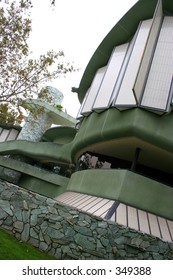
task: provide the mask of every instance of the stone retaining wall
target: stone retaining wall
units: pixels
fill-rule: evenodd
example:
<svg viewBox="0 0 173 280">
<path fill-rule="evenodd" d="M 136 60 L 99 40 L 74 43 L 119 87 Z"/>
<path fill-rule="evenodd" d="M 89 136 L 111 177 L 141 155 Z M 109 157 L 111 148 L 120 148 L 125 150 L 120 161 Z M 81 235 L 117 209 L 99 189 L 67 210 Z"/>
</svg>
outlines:
<svg viewBox="0 0 173 280">
<path fill-rule="evenodd" d="M 52 199 L 30 192 L 28 192 L 14 185 L 0 180 L 0 227 L 12 233 L 18 239 L 28 242 L 41 250 L 53 255 L 58 259 L 173 259 L 173 244 L 165 242 L 155 237 L 106 221 L 99 218 L 77 210 L 59 203 Z"/>
</svg>

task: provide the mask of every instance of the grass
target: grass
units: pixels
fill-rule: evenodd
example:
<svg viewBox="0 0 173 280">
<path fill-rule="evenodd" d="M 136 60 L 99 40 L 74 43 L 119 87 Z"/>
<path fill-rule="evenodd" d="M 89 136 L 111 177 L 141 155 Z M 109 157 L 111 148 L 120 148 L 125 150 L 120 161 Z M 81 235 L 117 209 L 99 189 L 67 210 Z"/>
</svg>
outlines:
<svg viewBox="0 0 173 280">
<path fill-rule="evenodd" d="M 25 242 L 22 242 L 18 240 L 13 236 L 9 234 L 3 230 L 0 230 L 0 260 L 51 260 L 56 259 L 47 254 L 35 248 L 29 244 Z"/>
</svg>

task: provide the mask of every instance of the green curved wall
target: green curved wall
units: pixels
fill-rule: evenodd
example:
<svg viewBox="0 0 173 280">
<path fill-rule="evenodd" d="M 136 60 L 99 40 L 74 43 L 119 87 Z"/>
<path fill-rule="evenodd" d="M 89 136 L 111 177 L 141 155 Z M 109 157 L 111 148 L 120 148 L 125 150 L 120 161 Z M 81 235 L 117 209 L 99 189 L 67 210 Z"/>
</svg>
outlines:
<svg viewBox="0 0 173 280">
<path fill-rule="evenodd" d="M 98 169 L 96 170 L 85 170 L 74 173 L 71 178 L 67 187 L 67 191 L 74 191 L 88 194 L 120 201 L 127 204 L 132 206 L 164 217 L 173 220 L 173 205 L 172 201 L 173 193 L 173 188 L 167 186 L 158 182 L 134 173 L 127 170 L 104 170 Z"/>
<path fill-rule="evenodd" d="M 71 161 L 71 143 L 70 143 L 63 145 L 55 143 L 47 142 L 34 142 L 23 140 L 20 140 L 16 141 L 11 141 L 0 143 L 0 154 L 3 155 L 23 155 L 23 156 L 38 160 L 39 161 L 53 162 L 64 165 L 68 165 Z"/>
<path fill-rule="evenodd" d="M 89 151 L 99 153 L 101 150 L 101 144 L 105 144 L 104 151 L 106 156 L 106 146 L 112 141 L 111 148 L 114 149 L 119 140 L 124 141 L 124 149 L 128 150 L 136 148 L 136 143 L 142 143 L 144 149 L 143 153 L 152 151 L 159 152 L 157 158 L 152 160 L 156 166 L 150 166 L 157 169 L 157 161 L 163 162 L 162 167 L 164 171 L 169 172 L 173 174 L 173 112 L 161 116 L 139 108 L 135 108 L 121 112 L 114 108 L 110 108 L 100 113 L 92 112 L 89 116 L 82 119 L 80 128 L 76 135 L 75 128 L 52 128 L 45 133 L 43 140 L 49 142 L 43 142 L 35 143 L 27 141 L 11 141 L 0 144 L 0 152 L 2 155 L 11 154 L 23 155 L 42 162 L 53 162 L 66 165 L 72 162 L 76 162 L 83 153 Z M 107 197 L 105 198 L 116 199 L 133 206 L 172 219 L 173 215 L 172 196 L 173 198 L 173 189 L 165 185 L 140 175 L 124 170 L 88 170 L 74 173 L 71 178 L 68 185 L 68 190 L 82 192 L 93 195 Z M 136 4 L 116 25 L 106 37 L 95 52 L 86 69 L 83 76 L 78 90 L 79 100 L 82 101 L 86 92 L 89 87 L 98 68 L 106 65 L 114 46 L 122 44 L 130 40 L 134 33 L 140 21 L 152 17 L 158 0 L 140 0 Z M 42 179 L 41 176 L 33 176 L 22 169 L 22 171 L 27 177 L 23 178 L 23 185 L 29 184 L 34 186 L 33 188 L 38 190 L 39 185 Z M 163 0 L 164 14 L 173 14 L 173 0 Z M 130 146 L 126 139 L 134 138 L 136 142 Z M 53 181 L 54 185 L 59 184 L 65 190 L 66 186 Z M 13 170 L 19 170 L 19 166 L 13 166 Z M 48 189 L 51 182 L 46 179 Z M 75 124 L 74 120 L 69 120 L 71 124 Z M 168 161 L 167 165 L 164 167 L 164 162 Z M 145 166 L 149 166 L 150 159 Z M 116 151 L 113 156 L 116 158 Z M 127 160 L 130 158 L 121 158 Z"/>
<path fill-rule="evenodd" d="M 131 110 L 121 111 L 121 112 L 114 108 L 111 108 L 99 114 L 94 112 L 87 117 L 83 119 L 80 129 L 75 138 L 73 142 L 72 151 L 72 157 L 74 160 L 77 154 L 78 156 L 88 149 L 90 145 L 96 144 L 110 140 L 119 139 L 129 137 L 135 137 L 142 140 L 147 143 L 151 144 L 160 148 L 170 153 L 173 153 L 173 130 L 170 128 L 173 127 L 173 112 L 166 115 L 161 116 L 144 110 L 139 108 L 129 109 Z"/>
<path fill-rule="evenodd" d="M 49 142 L 51 142 L 59 144 L 66 144 L 71 142 L 74 138 L 76 134 L 76 129 L 72 127 L 64 126 L 59 126 L 57 127 L 53 127 L 47 130 L 42 137 L 42 140 Z"/>
</svg>

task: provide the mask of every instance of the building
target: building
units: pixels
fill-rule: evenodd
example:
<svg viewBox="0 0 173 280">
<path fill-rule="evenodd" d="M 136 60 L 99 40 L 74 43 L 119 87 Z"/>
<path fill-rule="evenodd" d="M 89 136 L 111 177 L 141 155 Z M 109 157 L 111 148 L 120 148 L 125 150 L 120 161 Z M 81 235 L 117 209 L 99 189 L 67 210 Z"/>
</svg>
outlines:
<svg viewBox="0 0 173 280">
<path fill-rule="evenodd" d="M 173 133 L 171 128 L 173 124 L 172 100 L 173 90 L 172 78 L 173 74 L 173 2 L 169 0 L 139 0 L 115 26 L 100 44 L 87 66 L 78 88 L 73 88 L 78 94 L 81 106 L 77 119 L 78 123 L 76 127 L 58 127 L 47 130 L 44 134 L 41 141 L 37 144 L 27 141 L 13 141 L 6 143 L 1 143 L 0 150 L 1 155 L 12 154 L 24 155 L 33 159 L 35 164 L 51 170 L 49 173 L 32 165 L 28 167 L 4 158 L 0 158 L 0 165 L 19 171 L 22 175 L 18 184 L 23 187 L 61 200 L 67 194 L 69 204 L 70 202 L 69 194 L 72 198 L 74 193 L 85 194 L 86 201 L 88 196 L 101 198 L 107 207 L 101 216 L 110 218 L 114 214 L 117 222 L 171 241 L 173 241 Z M 51 173 L 59 167 L 60 173 Z"/>
</svg>

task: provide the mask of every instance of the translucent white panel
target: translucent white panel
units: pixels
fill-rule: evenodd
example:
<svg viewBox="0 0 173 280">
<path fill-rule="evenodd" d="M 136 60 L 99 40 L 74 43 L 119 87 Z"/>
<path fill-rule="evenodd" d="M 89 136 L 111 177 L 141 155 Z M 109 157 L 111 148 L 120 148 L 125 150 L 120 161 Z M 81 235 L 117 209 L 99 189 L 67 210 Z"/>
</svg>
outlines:
<svg viewBox="0 0 173 280">
<path fill-rule="evenodd" d="M 111 168 L 111 163 L 105 161 L 103 164 L 104 165 L 100 168 L 104 169 L 107 169 Z"/>
<path fill-rule="evenodd" d="M 122 65 L 121 69 L 119 73 L 119 75 L 114 88 L 113 93 L 111 98 L 110 103 L 113 103 L 114 104 L 118 94 L 120 87 L 122 83 L 123 79 L 127 66 L 129 62 L 129 61 L 133 48 L 138 32 L 138 29 L 135 35 L 130 43 L 129 45 L 128 43 L 128 48 Z M 138 28 L 139 30 L 139 27 Z"/>
<path fill-rule="evenodd" d="M 103 68 L 98 69 L 91 85 L 88 95 L 86 99 L 86 101 L 81 112 L 82 115 L 86 115 L 90 113 L 92 110 L 93 105 L 99 89 L 103 78 L 104 72 L 105 74 L 106 67 L 101 67 Z"/>
<path fill-rule="evenodd" d="M 9 130 L 5 129 L 3 129 L 3 131 L 1 133 L 0 138 L 0 142 L 2 142 L 6 141 L 7 138 L 9 133 Z"/>
<path fill-rule="evenodd" d="M 16 139 L 18 134 L 19 134 L 19 131 L 15 130 L 16 129 L 11 129 L 11 130 L 8 136 L 7 141 L 14 140 Z"/>
<path fill-rule="evenodd" d="M 122 83 L 120 87 L 118 95 L 115 101 L 114 106 L 121 105 L 119 106 L 136 105 L 135 97 L 134 96 L 133 92 L 133 88 L 136 77 L 142 57 L 145 47 L 151 25 L 152 20 L 147 20 L 142 22 L 138 32 L 137 33 L 136 39 L 133 48 L 128 64 L 125 71 Z"/>
<path fill-rule="evenodd" d="M 138 103 L 139 103 L 141 99 L 141 95 L 144 89 L 144 87 L 146 80 L 147 74 L 149 70 L 151 60 L 153 55 L 154 49 L 155 44 L 157 39 L 161 24 L 162 20 L 162 1 L 160 0 L 156 8 L 155 13 L 153 18 L 151 27 L 147 41 L 143 56 L 137 75 L 136 80 L 134 86 L 134 93 L 136 97 Z"/>
<path fill-rule="evenodd" d="M 165 29 L 161 30 L 161 32 L 160 36 L 159 41 L 173 43 L 173 35 L 172 37 L 173 31 L 172 32 L 173 28 L 173 19 L 172 15 L 171 17 L 166 16 L 168 17 L 164 17 L 163 26 L 163 28 Z M 163 31 L 166 29 L 166 32 Z"/>
<path fill-rule="evenodd" d="M 76 118 L 79 119 L 83 118 L 83 115 L 81 113 L 85 104 L 87 98 L 89 93 L 90 87 L 89 89 L 86 93 L 82 103 L 79 109 L 79 111 Z"/>
<path fill-rule="evenodd" d="M 171 90 L 173 70 L 173 54 L 172 56 L 173 50 L 173 17 L 165 17 L 163 22 L 155 52 L 151 66 L 143 96 L 141 103 L 142 106 L 161 110 L 165 111 L 168 110 L 171 99 Z"/>
<path fill-rule="evenodd" d="M 128 44 L 124 44 L 119 46 L 114 49 L 108 64 L 108 66 L 101 85 L 93 107 L 94 110 L 106 108 L 109 106 L 111 96 L 116 82 L 119 75 L 120 70 L 126 53 L 128 46 Z"/>
</svg>

